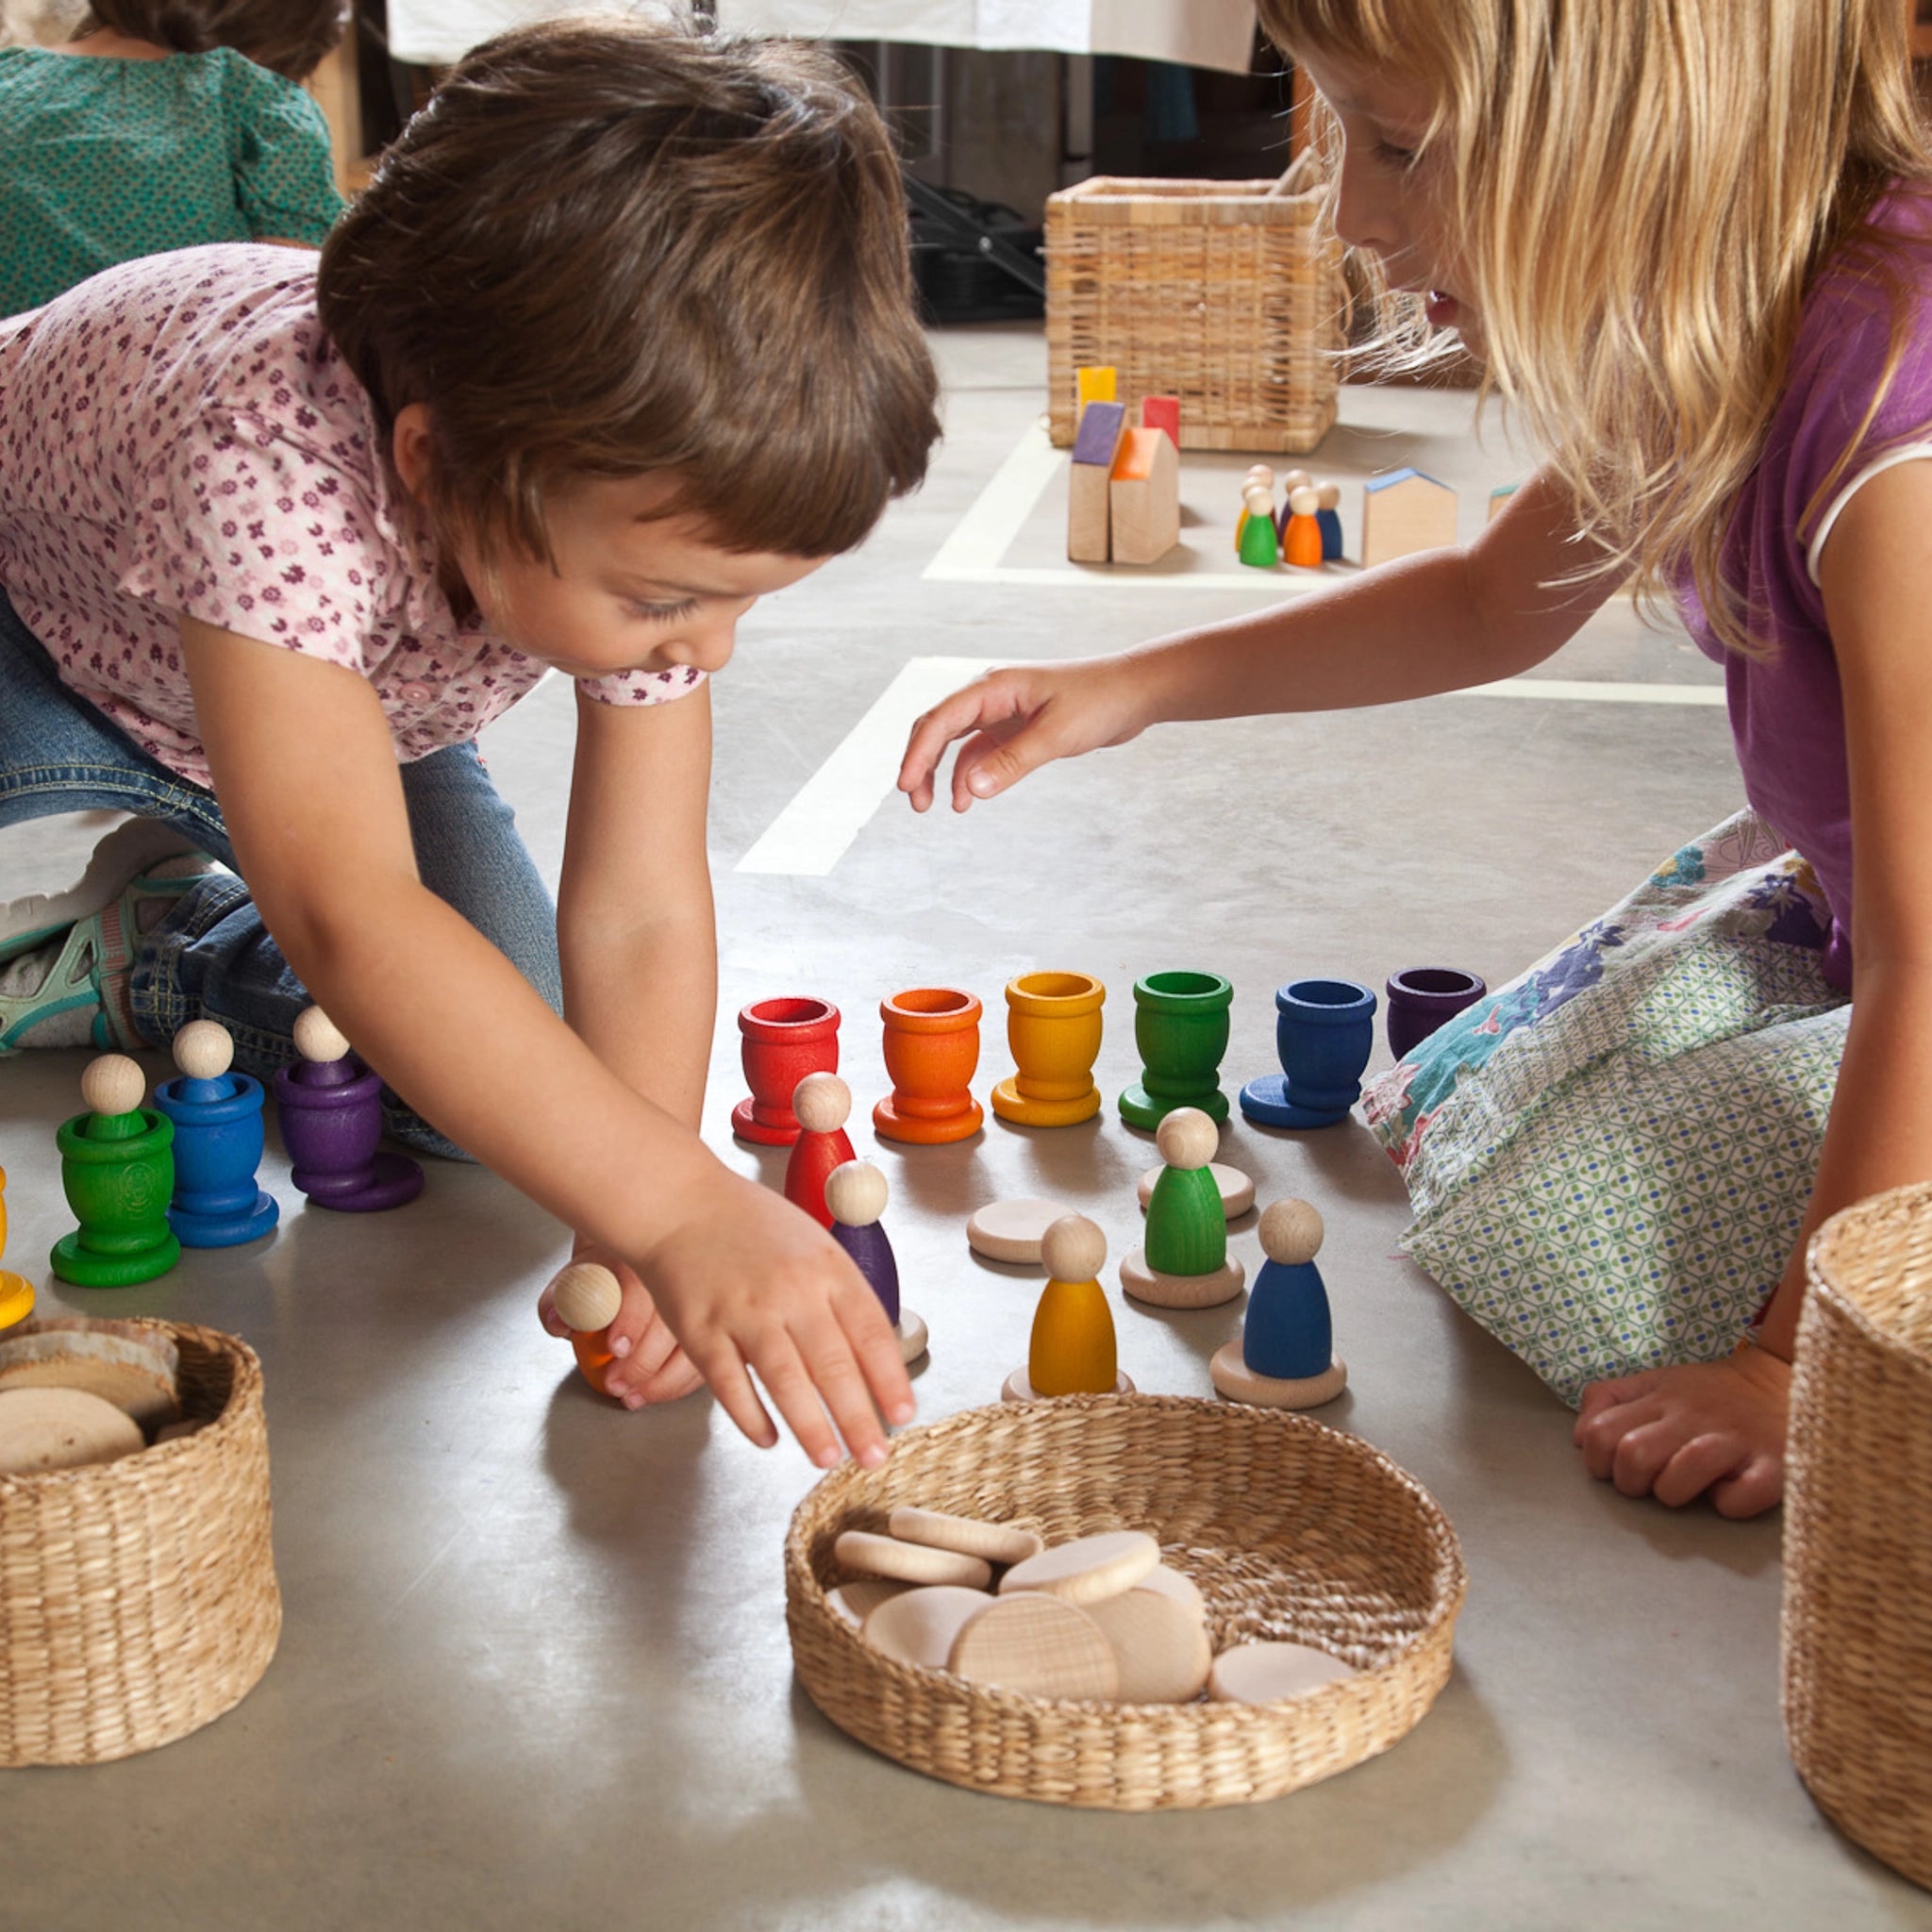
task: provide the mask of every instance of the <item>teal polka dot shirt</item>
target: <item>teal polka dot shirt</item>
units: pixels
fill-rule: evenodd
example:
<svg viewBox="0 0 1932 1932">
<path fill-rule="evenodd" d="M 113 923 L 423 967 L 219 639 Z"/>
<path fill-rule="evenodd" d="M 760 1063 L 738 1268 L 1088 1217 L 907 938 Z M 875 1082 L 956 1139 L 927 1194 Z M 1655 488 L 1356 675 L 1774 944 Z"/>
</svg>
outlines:
<svg viewBox="0 0 1932 1932">
<path fill-rule="evenodd" d="M 313 99 L 295 84 L 228 49 L 154 59 L 110 58 L 12 46 L 0 49 L 0 316 L 34 308 L 105 268 L 136 258 L 209 242 L 276 239 L 320 245 L 341 207 L 334 186 L 325 118 Z"/>
</svg>

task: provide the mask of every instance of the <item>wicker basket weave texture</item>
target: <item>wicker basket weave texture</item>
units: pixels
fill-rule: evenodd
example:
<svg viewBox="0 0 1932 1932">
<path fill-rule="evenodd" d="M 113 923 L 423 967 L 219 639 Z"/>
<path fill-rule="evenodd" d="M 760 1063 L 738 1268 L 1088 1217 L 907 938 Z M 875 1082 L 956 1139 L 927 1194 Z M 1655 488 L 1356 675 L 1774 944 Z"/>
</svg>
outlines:
<svg viewBox="0 0 1932 1932">
<path fill-rule="evenodd" d="M 259 1362 L 245 1343 L 214 1329 L 158 1323 L 178 1348 L 183 1416 L 208 1419 L 197 1432 L 111 1463 L 0 1480 L 0 1765 L 84 1764 L 110 1760 L 175 1740 L 225 1712 L 257 1683 L 275 1650 L 282 1612 L 272 1559 L 267 1439 Z"/>
<path fill-rule="evenodd" d="M 1454 1623 L 1467 1582 L 1452 1529 L 1420 1485 L 1369 1445 L 1304 1417 L 1191 1398 L 1083 1397 L 972 1410 L 903 1435 L 883 1471 L 842 1470 L 820 1482 L 795 1511 L 786 1551 L 788 1617 L 798 1675 L 820 1710 L 857 1739 L 912 1769 L 983 1791 L 1105 1809 L 1190 1808 L 1265 1799 L 1313 1782 L 1388 1748 L 1418 1722 L 1449 1674 Z M 1360 1674 L 1286 1706 L 1133 1706 L 1037 1699 L 898 1663 L 875 1652 L 826 1604 L 824 1591 L 842 1576 L 831 1548 L 841 1528 L 879 1528 L 899 1503 L 1017 1522 L 1056 1541 L 1113 1528 L 1145 1528 L 1204 1591 L 1216 1649 L 1248 1637 L 1313 1642 L 1345 1658 Z"/>
<path fill-rule="evenodd" d="M 1058 446 L 1071 445 L 1076 425 L 1074 372 L 1085 365 L 1111 365 L 1117 369 L 1117 395 L 1130 405 L 1148 392 L 1179 396 L 1182 447 L 1300 453 L 1315 448 L 1333 423 L 1347 308 L 1341 247 L 1325 221 L 1324 192 L 1299 162 L 1285 181 L 1209 182 L 1099 177 L 1048 197 L 1045 227 L 1050 436 Z"/>
<path fill-rule="evenodd" d="M 1784 1713 L 1792 1759 L 1819 1806 L 1849 1837 L 1919 1884 L 1932 1887 L 1932 1185 L 1915 1185 L 1877 1196 L 1834 1217 L 1815 1236 L 1808 1256 L 1809 1283 L 1792 1384 L 1785 1525 Z"/>
</svg>

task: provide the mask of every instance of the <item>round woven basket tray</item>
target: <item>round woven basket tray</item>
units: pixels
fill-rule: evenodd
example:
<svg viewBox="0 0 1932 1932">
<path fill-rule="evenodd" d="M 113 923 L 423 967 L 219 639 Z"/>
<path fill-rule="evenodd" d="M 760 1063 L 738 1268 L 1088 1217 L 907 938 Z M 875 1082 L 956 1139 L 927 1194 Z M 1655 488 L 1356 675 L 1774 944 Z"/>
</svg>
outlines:
<svg viewBox="0 0 1932 1932">
<path fill-rule="evenodd" d="M 1419 1721 L 1446 1679 L 1466 1576 L 1452 1527 L 1417 1481 L 1366 1443 L 1300 1415 L 1187 1398 L 1090 1396 L 974 1409 L 903 1434 L 882 1470 L 845 1468 L 823 1479 L 795 1510 L 785 1547 L 788 1617 L 796 1674 L 819 1709 L 855 1738 L 912 1769 L 979 1790 L 1082 1807 L 1128 1810 L 1201 1807 L 1267 1799 L 1319 1780 L 1387 1749 Z M 1356 1667 L 1358 1674 L 1285 1705 L 1129 1705 L 1038 1699 L 894 1661 L 873 1650 L 826 1602 L 827 1588 L 846 1579 L 832 1552 L 844 1528 L 880 1528 L 900 1504 L 1016 1522 L 1055 1541 L 1111 1529 L 1145 1529 L 1203 1591 L 1216 1650 L 1244 1639 L 1287 1640 L 1322 1646 Z"/>
<path fill-rule="evenodd" d="M 198 1326 L 157 1323 L 178 1352 L 179 1394 L 184 1419 L 204 1423 L 196 1432 L 111 1462 L 27 1476 L 0 1476 L 0 1765 L 87 1764 L 118 1758 L 180 1739 L 227 1710 L 257 1683 L 274 1654 L 282 1618 L 271 1551 L 268 1458 L 260 1366 L 252 1349 L 234 1337 Z"/>
<path fill-rule="evenodd" d="M 1816 1235 L 1807 1257 L 1809 1285 L 1792 1380 L 1785 1523 L 1784 1714 L 1793 1761 L 1821 1808 L 1851 1838 L 1921 1885 L 1932 1887 L 1932 1186 L 1916 1185 L 1878 1195 L 1835 1216 Z"/>
</svg>

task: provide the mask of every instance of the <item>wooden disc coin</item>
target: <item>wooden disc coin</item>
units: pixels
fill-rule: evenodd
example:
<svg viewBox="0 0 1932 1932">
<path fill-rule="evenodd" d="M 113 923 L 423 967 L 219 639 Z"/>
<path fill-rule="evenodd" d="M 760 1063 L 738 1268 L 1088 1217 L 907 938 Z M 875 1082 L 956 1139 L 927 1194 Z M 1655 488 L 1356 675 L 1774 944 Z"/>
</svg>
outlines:
<svg viewBox="0 0 1932 1932">
<path fill-rule="evenodd" d="M 1138 1588 L 1085 1607 L 1113 1648 L 1119 1679 L 1118 1697 L 1128 1703 L 1179 1703 L 1193 1699 L 1207 1684 L 1214 1655 L 1205 1622 L 1180 1602 L 1158 1590 Z"/>
<path fill-rule="evenodd" d="M 1210 1700 L 1259 1705 L 1276 1703 L 1303 1695 L 1357 1674 L 1349 1665 L 1319 1648 L 1287 1641 L 1259 1641 L 1238 1644 L 1215 1657 L 1208 1688 Z"/>
<path fill-rule="evenodd" d="M 895 1538 L 1006 1564 L 1018 1563 L 1042 1551 L 1043 1540 L 1035 1532 L 1019 1526 L 912 1507 L 892 1508 L 889 1518 L 889 1529 Z"/>
<path fill-rule="evenodd" d="M 1283 1378 L 1259 1375 L 1246 1366 L 1241 1340 L 1237 1339 L 1223 1345 L 1209 1361 L 1210 1377 L 1218 1391 L 1229 1400 L 1259 1407 L 1303 1409 L 1320 1406 L 1335 1399 L 1347 1386 L 1346 1367 L 1338 1357 L 1324 1373 L 1307 1377 Z"/>
<path fill-rule="evenodd" d="M 987 1592 L 956 1586 L 931 1586 L 906 1591 L 878 1605 L 866 1618 L 861 1631 L 869 1646 L 899 1662 L 937 1669 L 947 1668 L 955 1642 L 964 1628 L 999 1602 Z"/>
<path fill-rule="evenodd" d="M 899 1322 L 895 1330 L 903 1363 L 908 1366 L 928 1352 L 928 1328 L 924 1319 L 902 1305 Z"/>
<path fill-rule="evenodd" d="M 841 1533 L 834 1543 L 834 1556 L 842 1566 L 858 1574 L 926 1585 L 947 1584 L 981 1590 L 991 1581 L 991 1568 L 983 1558 L 907 1541 L 877 1533 L 853 1530 Z"/>
<path fill-rule="evenodd" d="M 1220 1192 L 1224 1219 L 1231 1221 L 1252 1208 L 1256 1198 L 1256 1184 L 1252 1178 L 1223 1163 L 1210 1161 L 1209 1170 Z M 1164 1169 L 1164 1165 L 1149 1169 L 1141 1177 L 1138 1185 L 1138 1199 L 1142 1211 L 1146 1209 L 1155 1185 Z"/>
<path fill-rule="evenodd" d="M 1039 1198 L 1020 1197 L 985 1204 L 971 1216 L 965 1227 L 969 1247 L 988 1259 L 1012 1264 L 1040 1265 L 1041 1258 L 1041 1242 L 1047 1227 L 1069 1211 L 1064 1206 Z"/>
<path fill-rule="evenodd" d="M 124 1410 L 101 1396 L 77 1388 L 26 1387 L 0 1391 L 0 1475 L 29 1475 L 115 1460 L 146 1447 L 142 1430 Z"/>
<path fill-rule="evenodd" d="M 1000 1582 L 1001 1594 L 1042 1592 L 1077 1605 L 1096 1601 L 1129 1591 L 1159 1564 L 1159 1546 L 1153 1537 L 1139 1531 L 1102 1532 L 1055 1545 L 1008 1571 Z"/>
<path fill-rule="evenodd" d="M 1124 1258 L 1119 1273 L 1124 1291 L 1133 1298 L 1151 1305 L 1174 1308 L 1196 1308 L 1216 1306 L 1238 1297 L 1245 1285 L 1244 1264 L 1229 1255 L 1219 1269 L 1203 1275 L 1174 1275 L 1153 1269 L 1146 1263 L 1144 1250 L 1136 1249 Z"/>
<path fill-rule="evenodd" d="M 884 1578 L 862 1578 L 826 1591 L 826 1602 L 834 1611 L 856 1628 L 862 1627 L 866 1618 L 879 1604 L 911 1590 L 914 1586 Z"/>
<path fill-rule="evenodd" d="M 958 1676 L 1028 1695 L 1070 1699 L 1112 1699 L 1118 1692 L 1119 1675 L 1112 1647 L 1093 1619 L 1074 1604 L 1037 1591 L 995 1598 L 991 1607 L 962 1624 L 952 1647 L 947 1667 Z"/>
<path fill-rule="evenodd" d="M 1027 1366 L 1024 1364 L 1011 1373 L 1003 1386 L 1001 1399 L 1006 1402 L 1018 1403 L 1059 1399 L 1041 1395 L 1032 1385 Z M 1118 1372 L 1113 1393 L 1127 1394 L 1136 1392 L 1132 1380 L 1123 1372 Z"/>
<path fill-rule="evenodd" d="M 1155 1591 L 1169 1597 L 1189 1610 L 1193 1617 L 1206 1623 L 1206 1600 L 1200 1589 L 1190 1576 L 1173 1566 L 1164 1563 L 1158 1565 L 1137 1584 L 1135 1589 Z"/>
</svg>

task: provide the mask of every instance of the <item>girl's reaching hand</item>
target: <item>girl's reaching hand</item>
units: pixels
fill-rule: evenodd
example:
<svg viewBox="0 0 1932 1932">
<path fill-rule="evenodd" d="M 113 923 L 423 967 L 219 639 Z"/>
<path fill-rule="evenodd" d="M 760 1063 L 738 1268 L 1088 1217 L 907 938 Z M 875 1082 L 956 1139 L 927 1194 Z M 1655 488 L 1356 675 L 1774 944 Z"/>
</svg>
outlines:
<svg viewBox="0 0 1932 1932">
<path fill-rule="evenodd" d="M 1766 1351 L 1747 1344 L 1723 1361 L 1654 1370 L 1591 1385 L 1584 1391 L 1574 1437 L 1592 1475 L 1611 1481 L 1625 1495 L 1652 1494 L 1668 1506 L 1678 1507 L 1707 1491 L 1719 1513 L 1737 1519 L 1756 1515 L 1777 1505 L 1782 1495 L 1790 1365 Z"/>
<path fill-rule="evenodd" d="M 1148 704 L 1147 677 L 1141 661 L 1131 655 L 1004 668 L 990 673 L 943 700 L 915 722 L 896 783 L 921 813 L 933 804 L 937 770 L 948 743 L 963 739 L 955 760 L 951 786 L 953 809 L 964 812 L 974 799 L 992 797 L 1048 761 L 1129 741 L 1155 720 Z"/>
</svg>

